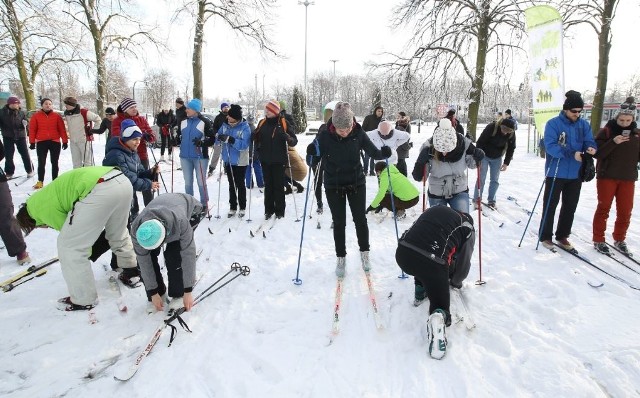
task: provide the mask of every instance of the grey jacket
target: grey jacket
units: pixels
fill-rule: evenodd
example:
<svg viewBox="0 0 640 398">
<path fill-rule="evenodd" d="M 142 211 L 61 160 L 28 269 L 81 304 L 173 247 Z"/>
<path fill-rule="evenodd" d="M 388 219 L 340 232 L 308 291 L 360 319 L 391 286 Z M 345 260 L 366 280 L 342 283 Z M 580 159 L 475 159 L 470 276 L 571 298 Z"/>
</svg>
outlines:
<svg viewBox="0 0 640 398">
<path fill-rule="evenodd" d="M 190 291 L 195 282 L 196 268 L 196 248 L 193 231 L 190 221 L 192 215 L 201 213 L 203 209 L 202 204 L 192 196 L 184 193 L 167 193 L 159 196 L 149 203 L 134 221 L 131 226 L 132 240 L 146 291 L 151 291 L 158 288 L 151 258 L 150 252 L 139 245 L 135 234 L 140 224 L 151 219 L 157 219 L 164 223 L 166 230 L 166 238 L 163 244 L 179 241 L 184 288 Z"/>
<path fill-rule="evenodd" d="M 444 162 L 431 158 L 427 165 L 427 169 L 428 189 L 430 196 L 434 196 L 449 199 L 454 195 L 468 190 L 468 186 L 467 169 L 476 169 L 476 164 L 472 156 L 469 152 L 469 148 L 472 144 L 471 140 L 465 137 L 464 140 L 464 154 L 460 159 L 455 162 Z M 430 140 L 426 140 L 420 150 L 430 147 Z"/>
</svg>

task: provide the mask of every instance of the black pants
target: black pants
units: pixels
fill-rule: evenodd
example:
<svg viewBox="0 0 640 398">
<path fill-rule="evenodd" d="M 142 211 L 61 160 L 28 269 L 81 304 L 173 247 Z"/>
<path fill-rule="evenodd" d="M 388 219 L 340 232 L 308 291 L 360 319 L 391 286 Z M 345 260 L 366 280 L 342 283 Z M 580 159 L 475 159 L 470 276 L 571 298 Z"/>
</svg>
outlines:
<svg viewBox="0 0 640 398">
<path fill-rule="evenodd" d="M 0 182 L 0 236 L 6 248 L 8 255 L 11 257 L 17 256 L 26 250 L 26 245 L 21 231 L 14 216 L 14 207 L 10 189 L 7 182 Z"/>
<path fill-rule="evenodd" d="M 348 201 L 352 216 L 355 226 L 357 238 L 360 251 L 369 251 L 369 233 L 366 215 L 366 184 L 361 186 L 345 187 L 326 189 L 325 193 L 332 216 L 332 220 L 334 224 L 333 230 L 335 249 L 337 257 L 342 257 L 346 256 L 345 230 L 346 228 L 346 203 Z"/>
<path fill-rule="evenodd" d="M 237 210 L 239 206 L 242 210 L 246 209 L 246 187 L 244 181 L 247 166 L 232 166 L 226 162 L 224 165 L 224 169 L 227 175 L 229 186 L 229 202 L 231 210 Z"/>
<path fill-rule="evenodd" d="M 153 190 L 146 190 L 142 191 L 143 201 L 145 208 L 151 200 L 153 200 Z M 134 196 L 133 200 L 131 213 L 136 217 L 139 212 L 139 207 L 138 198 L 136 193 L 134 190 Z M 141 162 L 146 171 L 150 168 L 149 159 L 141 159 Z"/>
<path fill-rule="evenodd" d="M 172 153 L 172 146 L 170 142 L 171 140 L 169 135 L 165 135 L 160 132 L 161 140 L 161 146 L 160 153 L 161 151 L 161 156 L 164 156 L 165 151 L 165 147 L 168 148 L 168 155 L 170 156 Z"/>
<path fill-rule="evenodd" d="M 285 168 L 284 164 L 270 164 L 262 163 L 263 174 L 265 187 L 264 202 L 265 214 L 275 214 L 276 216 L 283 217 L 285 213 L 286 204 L 285 199 L 284 186 Z"/>
<path fill-rule="evenodd" d="M 556 178 L 554 183 L 552 177 L 547 177 L 545 183 L 545 187 L 543 207 L 543 212 L 544 226 L 541 219 L 540 232 L 540 241 L 551 240 L 556 208 L 562 196 L 562 203 L 555 235 L 556 239 L 564 239 L 570 236 L 575 213 L 579 200 L 582 183 L 580 179 L 566 179 Z M 553 193 L 551 194 L 551 185 L 553 185 Z M 551 195 L 551 200 L 548 200 Z"/>
<path fill-rule="evenodd" d="M 20 138 L 16 139 L 9 137 L 3 137 L 4 141 L 5 157 L 5 173 L 11 175 L 15 174 L 15 165 L 13 160 L 16 147 L 22 159 L 26 173 L 31 173 L 33 170 L 33 165 L 30 158 L 26 138 Z"/>
<path fill-rule="evenodd" d="M 315 194 L 318 209 L 323 207 L 322 195 L 323 173 L 321 162 L 313 167 L 314 178 Z"/>
<path fill-rule="evenodd" d="M 398 159 L 396 166 L 399 171 L 406 177 L 407 175 L 407 168 L 406 161 L 403 157 L 402 159 Z"/>
<path fill-rule="evenodd" d="M 180 241 L 175 241 L 167 244 L 164 252 L 165 264 L 168 276 L 168 296 L 174 298 L 184 297 L 184 286 L 181 262 L 181 253 Z M 157 293 L 161 296 L 167 291 L 167 287 L 164 282 L 158 259 L 162 247 L 160 247 L 150 252 L 150 254 L 156 279 L 157 287 Z M 147 291 L 147 298 L 151 302 L 151 295 Z"/>
<path fill-rule="evenodd" d="M 48 140 L 46 141 L 40 141 L 36 143 L 36 151 L 38 159 L 38 181 L 44 181 L 47 156 L 49 152 L 51 153 L 52 180 L 57 178 L 59 171 L 58 163 L 61 150 L 61 142 Z"/>
<path fill-rule="evenodd" d="M 405 210 L 410 208 L 416 205 L 419 201 L 419 197 L 417 197 L 408 201 L 404 201 L 400 199 L 394 195 L 393 200 L 393 206 L 391 202 L 391 194 L 387 192 L 381 201 L 380 204 L 381 207 L 389 210 L 393 210 L 391 207 L 395 207 L 395 210 Z"/>
<path fill-rule="evenodd" d="M 445 311 L 448 319 L 450 312 L 449 270 L 447 266 L 438 263 L 431 260 L 409 248 L 399 245 L 396 251 L 396 260 L 400 268 L 407 274 L 414 276 L 416 279 L 416 283 L 422 285 L 425 289 L 430 302 L 429 313 L 433 313 L 437 309 L 441 309 Z"/>
<path fill-rule="evenodd" d="M 365 152 L 363 152 L 363 168 L 365 176 L 368 175 L 374 175 L 375 171 L 374 167 L 376 161 Z"/>
</svg>

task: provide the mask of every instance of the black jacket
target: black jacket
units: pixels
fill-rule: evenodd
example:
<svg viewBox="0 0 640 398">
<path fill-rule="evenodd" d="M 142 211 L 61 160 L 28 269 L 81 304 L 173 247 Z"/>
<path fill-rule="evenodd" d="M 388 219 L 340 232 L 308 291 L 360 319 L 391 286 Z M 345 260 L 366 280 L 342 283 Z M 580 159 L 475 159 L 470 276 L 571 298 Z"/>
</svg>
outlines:
<svg viewBox="0 0 640 398">
<path fill-rule="evenodd" d="M 375 112 L 374 110 L 374 113 L 366 116 L 363 121 L 362 126 L 362 130 L 365 132 L 371 131 L 377 129 L 379 124 L 383 118 L 384 116 L 384 112 L 383 114 L 380 118 L 376 117 Z"/>
<path fill-rule="evenodd" d="M 161 111 L 157 116 L 156 114 L 155 123 L 158 126 L 168 125 L 173 126 L 175 121 L 175 117 L 171 109 L 167 114 Z"/>
<path fill-rule="evenodd" d="M 221 128 L 223 124 L 227 122 L 227 114 L 220 111 L 218 115 L 214 118 L 213 125 L 214 132 L 217 134 L 219 129 Z"/>
<path fill-rule="evenodd" d="M 492 159 L 501 158 L 504 153 L 505 157 L 503 163 L 509 165 L 512 159 L 516 144 L 515 131 L 506 135 L 502 133 L 498 123 L 497 126 L 495 121 L 487 125 L 476 142 L 476 146 L 484 151 L 486 157 Z"/>
<path fill-rule="evenodd" d="M 370 140 L 359 124 L 355 122 L 351 133 L 343 139 L 335 131 L 331 118 L 326 124 L 320 127 L 316 139 L 309 145 L 308 150 L 317 144 L 322 162 L 322 168 L 324 172 L 324 184 L 327 189 L 354 187 L 366 184 L 360 156 L 361 149 L 375 160 L 384 158 L 382 153 Z"/>
<path fill-rule="evenodd" d="M 25 113 L 21 109 L 15 110 L 10 109 L 8 105 L 6 105 L 0 109 L 0 127 L 3 137 L 15 139 L 26 137 L 26 129 L 22 121 L 27 121 Z"/>
<path fill-rule="evenodd" d="M 180 135 L 181 133 L 181 125 L 182 121 L 187 119 L 186 111 L 186 107 L 182 106 L 181 108 L 175 110 L 175 119 L 174 123 L 172 127 L 173 127 L 177 126 L 178 128 L 177 134 Z"/>
<path fill-rule="evenodd" d="M 277 117 L 261 119 L 255 131 L 255 139 L 257 146 L 256 150 L 259 154 L 260 162 L 266 164 L 282 164 L 286 165 L 288 163 L 287 144 L 292 147 L 296 145 L 298 141 L 291 124 L 287 122 L 286 132 L 280 116 Z"/>
<path fill-rule="evenodd" d="M 470 269 L 470 262 L 474 247 L 475 239 L 475 231 L 473 225 L 473 218 L 469 215 L 458 212 L 447 206 L 435 206 L 427 209 L 402 236 L 399 241 L 399 246 L 405 246 L 421 254 L 435 262 L 449 267 L 449 273 L 452 284 L 461 285 L 463 280 L 467 277 Z"/>
</svg>

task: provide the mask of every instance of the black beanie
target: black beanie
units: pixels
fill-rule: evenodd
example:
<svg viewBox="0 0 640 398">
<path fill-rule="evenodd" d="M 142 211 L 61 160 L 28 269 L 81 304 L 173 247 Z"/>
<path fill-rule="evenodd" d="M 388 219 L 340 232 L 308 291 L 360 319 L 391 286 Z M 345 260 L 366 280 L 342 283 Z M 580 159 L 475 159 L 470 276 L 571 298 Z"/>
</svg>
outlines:
<svg viewBox="0 0 640 398">
<path fill-rule="evenodd" d="M 566 99 L 563 105 L 563 110 L 567 110 L 577 108 L 584 109 L 584 102 L 581 97 L 581 93 L 573 90 L 569 90 L 565 95 Z"/>
<path fill-rule="evenodd" d="M 233 119 L 238 121 L 242 121 L 243 117 L 242 116 L 242 107 L 239 105 L 235 104 L 231 104 L 229 110 L 227 114 Z"/>
<path fill-rule="evenodd" d="M 515 130 L 515 123 L 514 119 L 506 118 L 501 120 L 500 125 L 502 125 L 504 126 Z"/>
</svg>

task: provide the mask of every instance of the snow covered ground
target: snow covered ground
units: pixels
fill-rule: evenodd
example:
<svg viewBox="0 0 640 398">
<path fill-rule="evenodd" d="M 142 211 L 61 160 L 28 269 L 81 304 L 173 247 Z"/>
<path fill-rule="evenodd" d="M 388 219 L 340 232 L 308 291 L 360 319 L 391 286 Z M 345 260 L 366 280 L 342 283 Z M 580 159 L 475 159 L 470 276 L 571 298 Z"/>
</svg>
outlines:
<svg viewBox="0 0 640 398">
<path fill-rule="evenodd" d="M 477 327 L 469 332 L 460 322 L 448 328 L 449 350 L 442 362 L 429 358 L 425 336 L 428 304 L 413 308 L 413 280 L 398 278 L 400 271 L 395 263 L 396 233 L 391 216 L 379 223 L 374 215 L 369 216 L 373 282 L 384 328 L 377 331 L 352 224 L 348 223 L 348 255 L 339 335 L 330 344 L 335 288 L 335 260 L 329 211 L 319 219 L 315 213 L 306 221 L 300 266 L 301 286 L 294 285 L 303 222 L 296 222 L 293 196 L 287 196 L 287 217 L 266 234 L 251 238 L 249 231 L 256 228 L 263 217 L 262 194 L 254 189 L 251 205 L 251 222 L 226 220 L 228 191 L 225 177 L 220 188 L 215 178 L 207 180 L 214 206 L 220 191 L 220 206 L 211 210 L 223 218 L 203 221 L 197 231 L 197 245 L 204 250 L 197 267 L 202 276 L 196 294 L 226 272 L 234 261 L 251 268 L 250 276 L 241 277 L 200 304 L 184 317 L 194 333 L 179 330 L 173 345 L 168 347 L 168 328 L 135 377 L 126 383 L 113 380 L 114 373 L 129 366 L 163 320 L 162 314 L 146 315 L 144 290 L 123 288 L 128 311 L 120 314 L 103 266 L 109 263 L 109 253 L 93 266 L 100 299 L 95 311 L 98 323 L 89 325 L 87 312 L 64 313 L 55 309 L 56 300 L 68 294 L 58 264 L 51 266 L 47 274 L 0 296 L 0 395 L 4 397 L 71 397 L 92 396 L 164 397 L 169 396 L 208 397 L 628 397 L 640 395 L 640 322 L 638 318 L 640 293 L 565 254 L 554 254 L 542 248 L 535 250 L 541 207 L 539 203 L 521 247 L 517 247 L 528 218 L 523 208 L 531 210 L 543 180 L 544 160 L 526 152 L 526 125 L 520 125 L 516 153 L 510 168 L 502 174 L 498 200 L 499 212 L 481 217 L 482 243 L 483 286 L 477 286 L 479 253 L 476 247 L 471 274 L 463 287 Z M 596 204 L 595 181 L 584 184 L 571 240 L 579 250 L 602 267 L 640 285 L 639 275 L 596 253 L 590 243 L 591 221 Z M 26 239 L 34 264 L 56 255 L 56 231 L 38 229 Z M 0 281 L 21 269 L 4 251 L 0 251 Z M 415 145 L 408 163 L 412 169 L 419 147 L 434 128 L 432 124 L 412 136 Z M 31 182 L 12 188 L 16 207 L 31 193 Z M 639 249 L 640 228 L 633 222 L 627 239 L 633 251 Z M 397 225 L 400 233 L 410 226 L 421 210 L 416 207 Z M 62 152 L 61 171 L 71 169 L 70 152 Z M 298 217 L 302 218 L 305 194 L 295 197 Z M 174 190 L 183 191 L 183 175 L 174 173 Z M 368 177 L 368 198 L 375 196 L 375 178 Z M 299 135 L 301 153 L 314 136 Z M 96 153 L 102 153 L 104 142 L 95 142 Z M 476 173 L 469 173 L 469 186 L 475 185 Z M 598 281 L 605 285 L 596 289 L 586 283 Z M 164 172 L 165 183 L 170 184 L 171 173 Z"/>
</svg>

